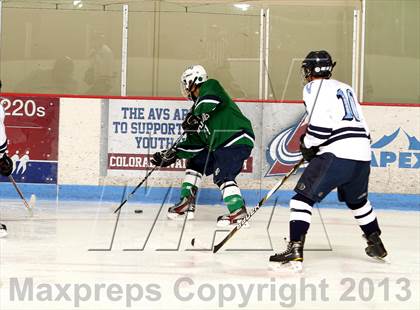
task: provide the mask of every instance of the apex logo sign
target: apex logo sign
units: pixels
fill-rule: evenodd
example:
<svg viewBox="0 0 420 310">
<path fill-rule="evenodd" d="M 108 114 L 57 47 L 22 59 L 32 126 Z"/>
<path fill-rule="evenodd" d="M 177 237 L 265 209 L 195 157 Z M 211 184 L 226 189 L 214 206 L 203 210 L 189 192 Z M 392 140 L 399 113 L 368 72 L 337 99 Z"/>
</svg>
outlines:
<svg viewBox="0 0 420 310">
<path fill-rule="evenodd" d="M 390 135 L 385 135 L 372 144 L 372 159 L 371 166 L 374 167 L 385 168 L 391 166 L 395 166 L 404 169 L 420 169 L 420 141 L 414 136 L 412 136 L 400 128 L 399 128 Z M 398 139 L 404 139 L 403 142 L 404 147 L 397 147 L 396 144 Z"/>
</svg>

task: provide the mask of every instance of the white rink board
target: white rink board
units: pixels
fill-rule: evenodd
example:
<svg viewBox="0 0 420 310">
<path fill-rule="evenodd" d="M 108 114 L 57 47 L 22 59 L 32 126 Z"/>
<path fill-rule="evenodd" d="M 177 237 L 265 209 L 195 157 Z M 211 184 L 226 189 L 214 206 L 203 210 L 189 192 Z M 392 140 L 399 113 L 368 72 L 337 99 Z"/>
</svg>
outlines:
<svg viewBox="0 0 420 310">
<path fill-rule="evenodd" d="M 144 175 L 144 170 L 108 170 L 108 152 L 131 153 L 136 152 L 136 144 L 133 135 L 119 135 L 109 134 L 109 124 L 115 119 L 121 122 L 121 115 L 110 116 L 122 106 L 139 106 L 147 102 L 149 107 L 167 108 L 172 110 L 189 108 L 189 103 L 181 100 L 162 100 L 106 99 L 62 98 L 60 102 L 59 160 L 58 165 L 58 184 L 90 185 L 109 184 L 124 184 Z M 372 151 L 377 164 L 372 169 L 370 191 L 382 193 L 420 193 L 419 152 L 418 142 L 420 135 L 420 108 L 416 106 L 364 106 L 364 112 L 370 127 L 373 145 L 388 135 L 389 143 Z M 279 177 L 265 177 L 271 165 L 268 160 L 267 153 L 271 142 L 283 131 L 297 122 L 303 113 L 303 104 L 247 102 L 238 102 L 241 109 L 252 121 L 256 137 L 256 146 L 253 151 L 253 173 L 242 174 L 239 179 L 242 188 L 259 188 L 263 179 L 262 188 L 268 189 L 277 181 Z M 168 181 L 156 174 L 160 186 L 167 186 L 175 180 L 182 178 L 182 171 L 162 173 Z M 212 186 L 210 180 L 203 186 Z M 286 184 L 286 189 L 293 185 Z M 394 138 L 393 134 L 400 128 Z"/>
<path fill-rule="evenodd" d="M 370 180 L 370 187 L 375 191 L 386 193 L 411 193 L 416 194 L 420 193 L 420 147 L 419 143 L 420 137 L 420 107 L 396 107 L 374 106 L 365 106 L 363 109 L 371 131 L 372 143 L 372 172 Z M 385 139 L 383 143 L 390 143 L 376 148 L 374 143 L 378 143 L 380 139 Z M 410 137 L 412 137 L 410 144 Z"/>
</svg>

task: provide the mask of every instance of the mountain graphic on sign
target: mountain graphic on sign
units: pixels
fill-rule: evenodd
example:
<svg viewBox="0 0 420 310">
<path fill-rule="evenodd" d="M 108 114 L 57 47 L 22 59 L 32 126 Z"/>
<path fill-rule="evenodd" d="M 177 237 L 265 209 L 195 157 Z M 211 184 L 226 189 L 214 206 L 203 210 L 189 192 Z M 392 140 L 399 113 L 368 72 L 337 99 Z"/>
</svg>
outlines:
<svg viewBox="0 0 420 310">
<path fill-rule="evenodd" d="M 386 146 L 392 143 L 398 136 L 400 132 L 401 128 L 396 129 L 393 133 L 389 135 L 385 135 L 371 145 L 371 148 L 376 149 L 384 148 Z M 414 136 L 409 135 L 406 131 L 403 130 L 408 140 L 408 150 L 420 150 L 420 143 L 418 139 Z"/>
<path fill-rule="evenodd" d="M 404 132 L 407 137 L 409 141 L 409 145 L 408 149 L 411 150 L 420 150 L 420 144 L 419 140 L 415 137 L 414 136 L 410 136 L 407 132 L 404 131 Z"/>
<path fill-rule="evenodd" d="M 377 141 L 371 145 L 371 148 L 382 148 L 388 145 L 393 141 L 395 140 L 399 133 L 400 129 L 399 127 L 395 132 L 390 135 L 385 135 Z"/>
</svg>

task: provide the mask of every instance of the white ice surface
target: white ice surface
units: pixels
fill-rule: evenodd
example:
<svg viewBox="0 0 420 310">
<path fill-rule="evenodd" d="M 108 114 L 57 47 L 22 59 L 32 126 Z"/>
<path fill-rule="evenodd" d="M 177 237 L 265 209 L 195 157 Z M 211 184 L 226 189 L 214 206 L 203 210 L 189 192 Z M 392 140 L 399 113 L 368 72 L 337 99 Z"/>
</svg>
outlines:
<svg viewBox="0 0 420 310">
<path fill-rule="evenodd" d="M 361 232 L 349 210 L 320 209 L 327 233 L 325 233 L 318 211 L 313 212 L 313 219 L 306 244 L 304 273 L 296 274 L 285 270 L 278 272 L 268 269 L 268 258 L 273 252 L 267 232 L 272 207 L 263 208 L 252 218 L 251 228 L 240 230 L 219 253 L 214 254 L 210 251 L 185 251 L 189 249 L 211 248 L 216 216 L 226 212 L 222 206 L 198 206 L 195 220 L 187 222 L 178 251 L 177 249 L 184 221 L 168 221 L 165 215 L 168 205 L 164 205 L 151 233 L 151 229 L 161 205 L 127 204 L 120 215 L 111 251 L 89 251 L 89 249 L 109 249 L 117 217 L 112 213 L 115 203 L 37 201 L 32 218 L 19 201 L 2 201 L 0 203 L 0 220 L 8 226 L 9 236 L 0 240 L 0 309 L 219 309 L 380 309 L 420 309 L 419 296 L 419 252 L 420 212 L 377 211 L 384 243 L 389 253 L 385 263 L 377 262 L 364 254 L 365 241 L 361 237 Z M 285 247 L 284 239 L 288 230 L 288 210 L 283 206 L 275 208 L 269 230 L 274 249 L 281 252 Z M 29 299 L 29 288 L 23 300 L 18 300 L 18 290 L 24 289 L 25 280 L 33 282 L 33 300 Z M 68 299 L 61 296 L 56 285 L 67 287 Z M 190 300 L 182 302 L 174 289 L 179 289 L 179 294 Z M 195 237 L 198 244 L 192 248 L 189 241 Z M 216 242 L 222 239 L 224 233 L 216 235 Z M 134 209 L 142 209 L 144 213 L 136 214 Z M 242 251 L 226 251 L 226 249 L 242 249 Z M 331 242 L 332 252 L 329 246 L 327 234 Z M 322 283 L 328 286 L 321 290 Z M 173 249 L 164 251 L 157 249 Z"/>
</svg>

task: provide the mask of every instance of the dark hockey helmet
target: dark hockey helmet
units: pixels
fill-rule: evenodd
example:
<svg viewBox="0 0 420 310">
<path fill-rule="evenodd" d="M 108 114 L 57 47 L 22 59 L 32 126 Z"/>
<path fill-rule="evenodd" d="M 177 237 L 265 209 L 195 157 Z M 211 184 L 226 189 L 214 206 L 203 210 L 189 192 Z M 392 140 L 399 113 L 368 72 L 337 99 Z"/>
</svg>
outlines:
<svg viewBox="0 0 420 310">
<path fill-rule="evenodd" d="M 332 74 L 332 71 L 336 63 L 332 61 L 330 54 L 324 50 L 319 51 L 311 51 L 305 58 L 302 63 L 302 73 L 305 79 L 307 80 L 311 77 L 330 78 Z"/>
</svg>

